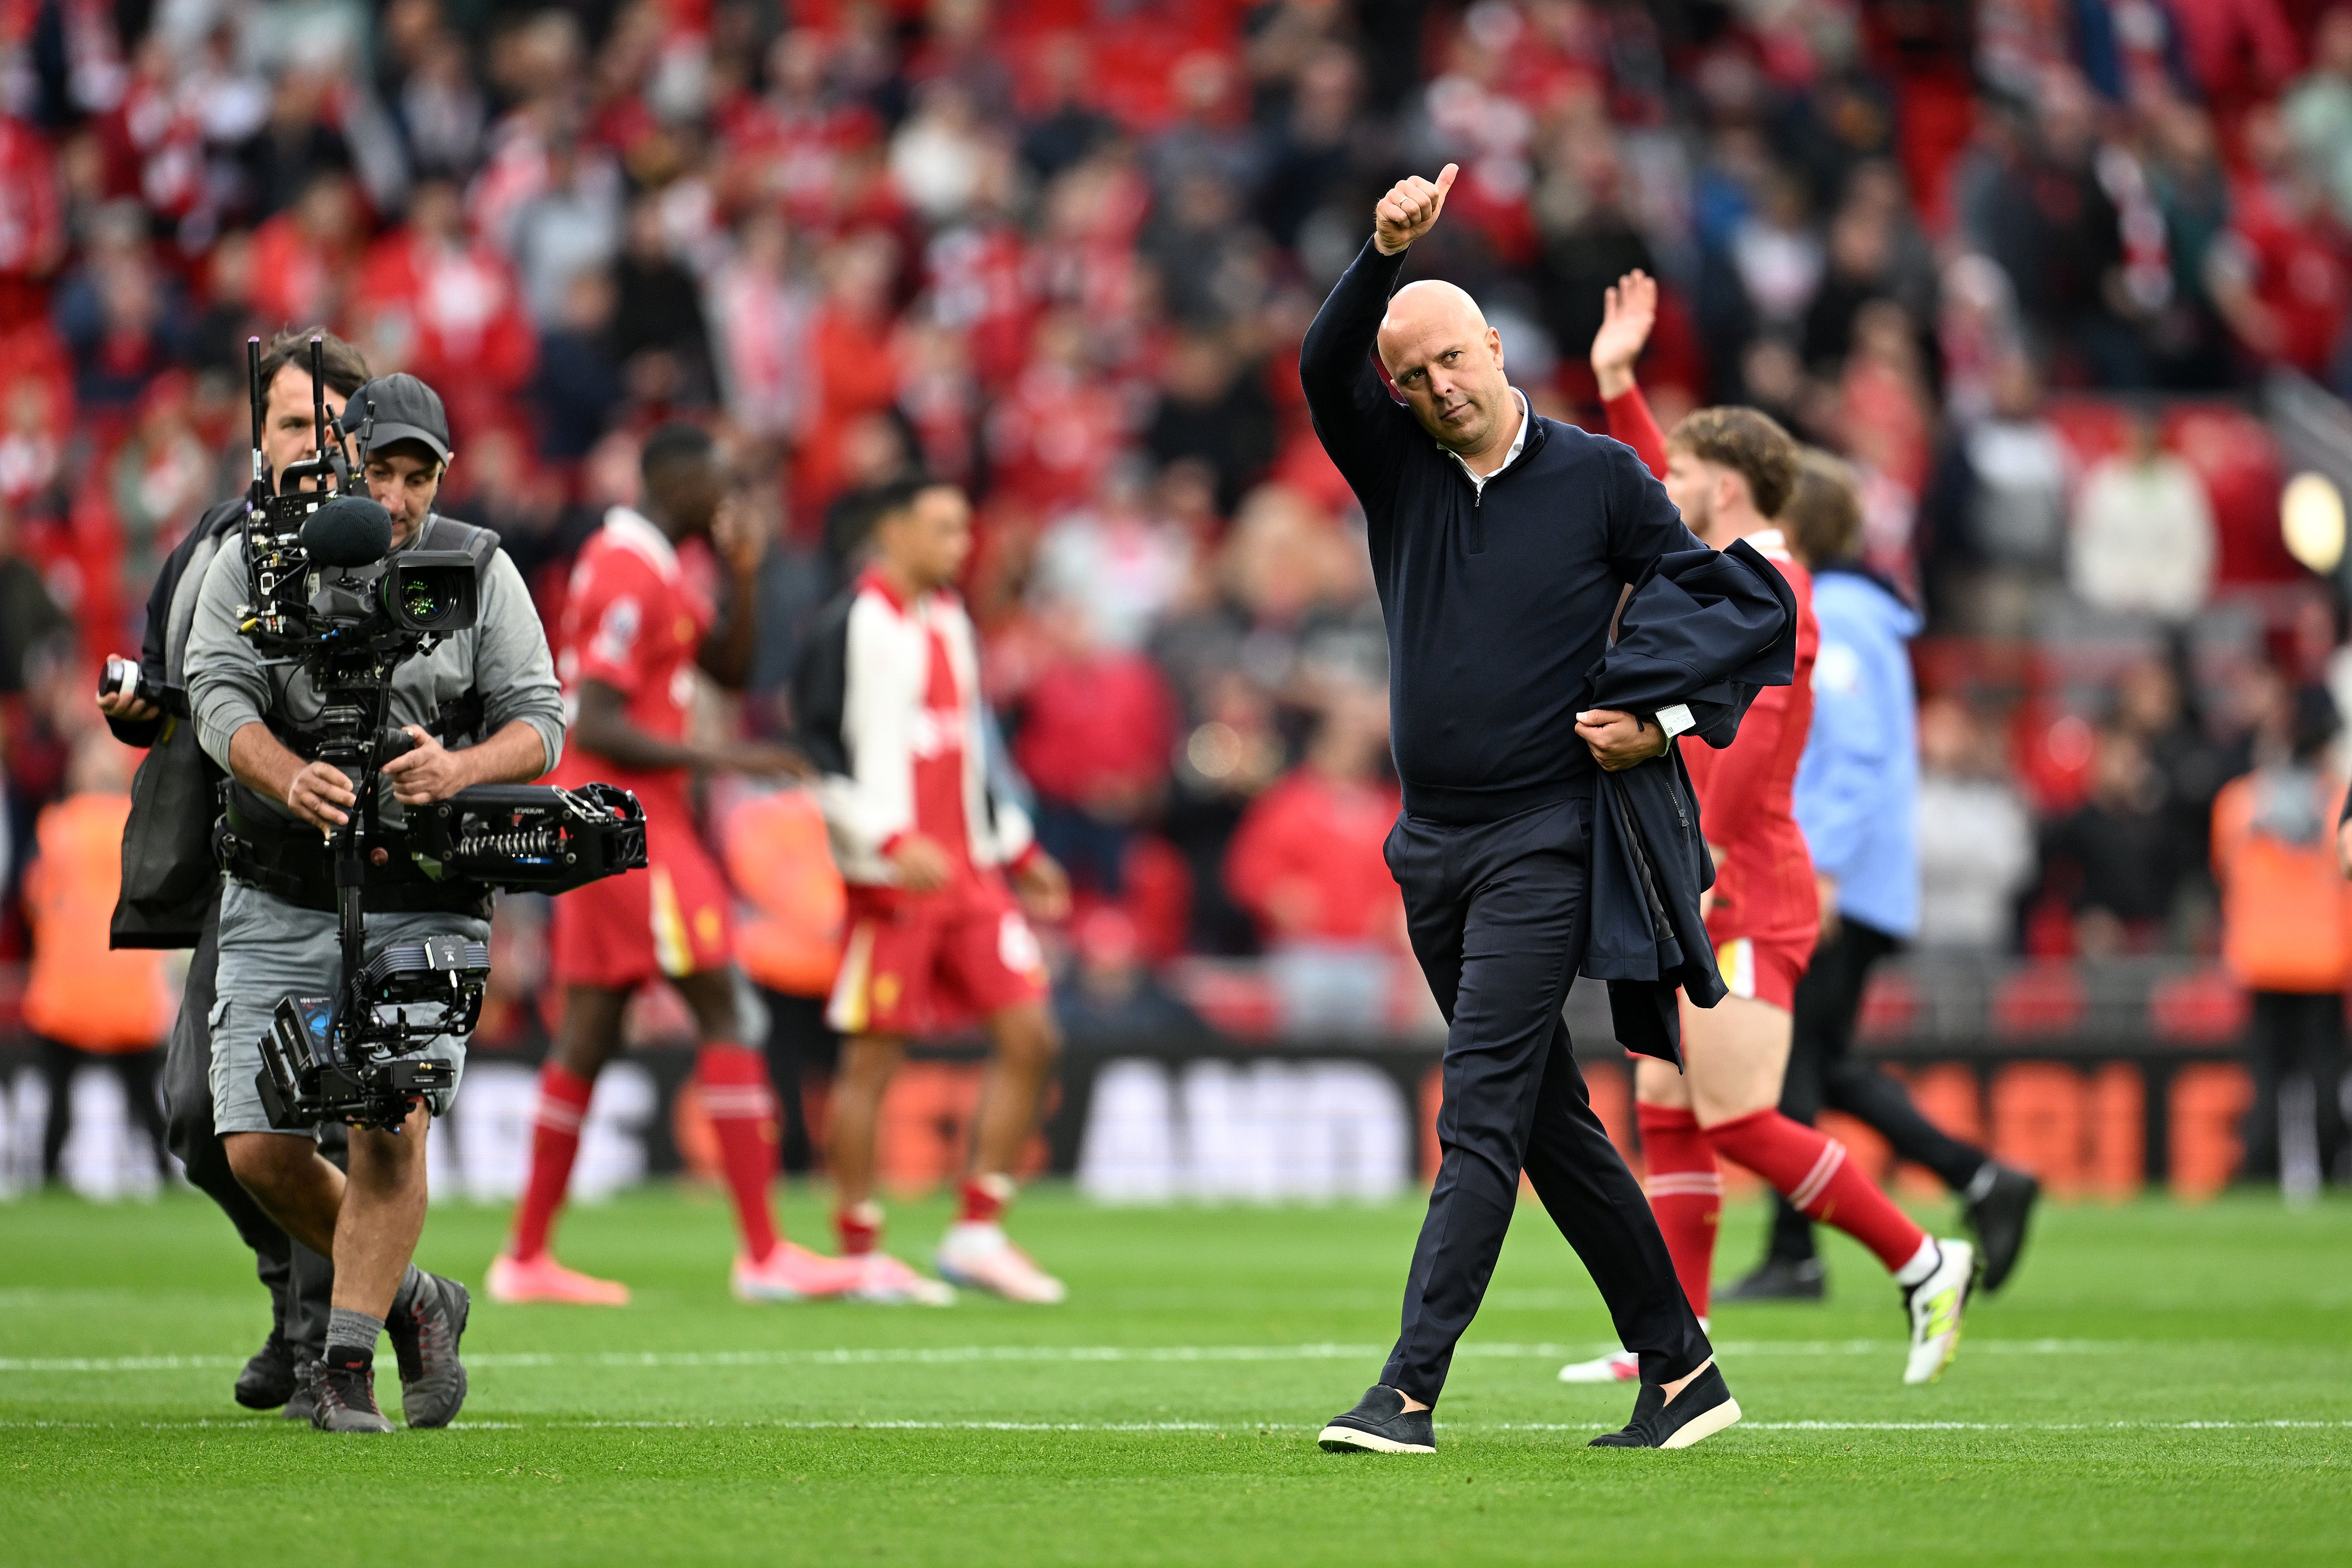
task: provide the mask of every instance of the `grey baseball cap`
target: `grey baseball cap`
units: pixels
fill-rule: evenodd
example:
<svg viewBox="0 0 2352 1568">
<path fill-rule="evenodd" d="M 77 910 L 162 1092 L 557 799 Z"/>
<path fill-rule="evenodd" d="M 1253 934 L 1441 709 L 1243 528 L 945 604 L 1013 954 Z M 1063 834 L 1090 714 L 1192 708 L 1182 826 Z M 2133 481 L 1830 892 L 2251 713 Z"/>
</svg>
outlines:
<svg viewBox="0 0 2352 1568">
<path fill-rule="evenodd" d="M 375 378 L 358 388 L 348 400 L 341 420 L 345 431 L 354 436 L 365 429 L 370 449 L 402 441 L 421 441 L 445 464 L 452 454 L 445 407 L 438 395 L 419 378 L 404 373 Z"/>
</svg>

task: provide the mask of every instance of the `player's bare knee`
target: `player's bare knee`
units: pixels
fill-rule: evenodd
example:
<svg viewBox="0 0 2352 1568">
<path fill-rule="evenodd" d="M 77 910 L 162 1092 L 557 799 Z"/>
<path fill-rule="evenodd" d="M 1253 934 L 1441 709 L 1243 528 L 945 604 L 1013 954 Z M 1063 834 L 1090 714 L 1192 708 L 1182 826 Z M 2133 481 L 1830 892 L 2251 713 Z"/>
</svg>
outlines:
<svg viewBox="0 0 2352 1568">
<path fill-rule="evenodd" d="M 1652 1058 L 1644 1058 L 1637 1062 L 1635 1068 L 1635 1096 L 1638 1103 L 1675 1110 L 1690 1109 L 1694 1102 L 1689 1078 L 1668 1064 Z"/>
<path fill-rule="evenodd" d="M 677 977 L 673 984 L 695 1017 L 698 1038 L 703 1045 L 753 1044 L 745 1037 L 745 1024 L 738 1005 L 736 978 L 731 969 L 720 968 Z"/>
<path fill-rule="evenodd" d="M 567 1035 L 555 1043 L 552 1054 L 556 1065 L 572 1076 L 593 1081 L 618 1051 L 620 1042 Z"/>
<path fill-rule="evenodd" d="M 995 1048 L 1009 1064 L 1040 1068 L 1050 1066 L 1059 1056 L 1063 1044 L 1059 1028 L 1051 1013 L 1041 1005 L 1027 1005 L 1010 1009 L 999 1016 L 993 1032 Z"/>
<path fill-rule="evenodd" d="M 895 1037 L 875 1036 L 854 1036 L 845 1040 L 836 1081 L 836 1094 L 845 1088 L 878 1089 L 888 1081 L 904 1060 L 906 1050 L 905 1041 Z"/>
</svg>

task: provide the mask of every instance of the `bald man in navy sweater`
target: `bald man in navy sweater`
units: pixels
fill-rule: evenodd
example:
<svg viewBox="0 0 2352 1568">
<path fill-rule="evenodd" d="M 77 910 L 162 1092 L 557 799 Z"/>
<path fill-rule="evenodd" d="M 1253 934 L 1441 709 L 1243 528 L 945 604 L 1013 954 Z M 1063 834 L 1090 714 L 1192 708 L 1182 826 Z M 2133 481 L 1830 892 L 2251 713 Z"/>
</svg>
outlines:
<svg viewBox="0 0 2352 1568">
<path fill-rule="evenodd" d="M 1704 549 L 1638 458 L 1624 445 L 1538 416 L 1507 378 L 1500 340 L 1466 292 L 1433 279 L 1397 288 L 1408 247 L 1435 224 L 1457 171 L 1450 164 L 1434 180 L 1404 179 L 1377 204 L 1375 232 L 1318 313 L 1302 346 L 1301 378 L 1318 437 L 1360 501 L 1391 650 L 1393 744 L 1404 807 L 1385 850 L 1405 900 L 1414 950 L 1449 1025 L 1438 1129 L 1443 1158 L 1406 1284 L 1401 1335 L 1377 1385 L 1319 1435 L 1331 1452 L 1433 1453 L 1432 1417 L 1455 1346 L 1481 1301 L 1512 1215 L 1522 1170 L 1603 1293 L 1624 1346 L 1641 1358 L 1642 1386 L 1632 1423 L 1601 1446 L 1685 1447 L 1738 1418 L 1643 1195 L 1591 1108 L 1560 1011 L 1583 954 L 1596 772 L 1633 766 L 1664 751 L 1669 739 L 1657 716 L 1590 709 L 1586 673 L 1602 655 L 1621 594 L 1663 554 Z"/>
</svg>

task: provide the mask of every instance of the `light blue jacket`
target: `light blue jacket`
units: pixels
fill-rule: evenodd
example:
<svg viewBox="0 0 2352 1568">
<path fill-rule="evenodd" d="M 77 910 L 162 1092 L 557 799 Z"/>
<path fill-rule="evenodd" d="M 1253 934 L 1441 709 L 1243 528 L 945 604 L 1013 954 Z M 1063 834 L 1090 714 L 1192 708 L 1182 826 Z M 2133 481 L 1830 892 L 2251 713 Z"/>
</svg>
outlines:
<svg viewBox="0 0 2352 1568">
<path fill-rule="evenodd" d="M 1822 641 L 1812 674 L 1814 706 L 1811 731 L 1794 785 L 1793 808 L 1818 871 L 1838 879 L 1840 913 L 1896 937 L 1914 935 L 1919 920 L 1919 884 L 1916 829 L 1917 774 L 1915 686 L 1906 643 L 1921 627 L 1917 615 L 1880 583 L 1853 569 L 1826 564 L 1814 578 L 1813 605 Z"/>
</svg>

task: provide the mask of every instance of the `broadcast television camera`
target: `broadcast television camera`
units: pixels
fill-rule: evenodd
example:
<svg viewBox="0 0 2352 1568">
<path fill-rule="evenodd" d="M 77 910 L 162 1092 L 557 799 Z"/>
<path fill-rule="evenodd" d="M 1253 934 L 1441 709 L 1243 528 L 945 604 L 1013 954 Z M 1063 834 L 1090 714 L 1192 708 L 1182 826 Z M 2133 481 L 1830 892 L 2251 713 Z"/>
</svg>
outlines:
<svg viewBox="0 0 2352 1568">
<path fill-rule="evenodd" d="M 559 892 L 646 865 L 644 809 L 631 793 L 611 786 L 479 785 L 429 806 L 411 807 L 405 831 L 386 830 L 374 809 L 380 768 L 416 742 L 388 720 L 396 668 L 476 625 L 480 560 L 469 550 L 393 550 L 391 516 L 354 486 L 339 422 L 326 415 L 321 339 L 311 339 L 310 358 L 317 455 L 271 476 L 262 451 L 265 408 L 258 339 L 247 341 L 254 473 L 241 537 L 252 596 L 238 626 L 272 667 L 296 666 L 318 700 L 297 722 L 300 753 L 331 763 L 351 779 L 361 807 L 327 838 L 342 969 L 334 995 L 282 998 L 262 1043 L 257 1088 L 272 1124 L 293 1130 L 329 1121 L 396 1129 L 415 1100 L 454 1086 L 455 1062 L 425 1054 L 437 1039 L 469 1032 L 478 1017 L 490 965 L 487 944 L 455 932 L 398 942 L 366 959 L 364 899 L 371 871 L 400 857 L 410 877 L 471 889 Z M 356 435 L 365 453 L 371 414 Z"/>
</svg>

